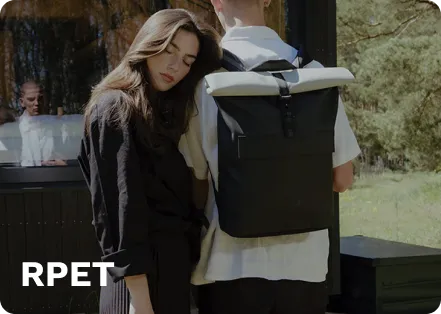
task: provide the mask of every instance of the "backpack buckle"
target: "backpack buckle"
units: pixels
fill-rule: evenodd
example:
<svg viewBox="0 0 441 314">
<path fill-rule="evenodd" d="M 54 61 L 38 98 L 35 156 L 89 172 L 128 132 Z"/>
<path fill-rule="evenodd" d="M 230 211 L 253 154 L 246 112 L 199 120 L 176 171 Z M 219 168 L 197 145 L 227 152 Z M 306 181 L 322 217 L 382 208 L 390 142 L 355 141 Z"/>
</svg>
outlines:
<svg viewBox="0 0 441 314">
<path fill-rule="evenodd" d="M 279 73 L 273 73 L 272 75 L 278 79 L 279 89 L 279 110 L 281 111 L 282 119 L 282 125 L 285 137 L 291 138 L 294 137 L 295 120 L 295 116 L 293 112 L 292 103 L 291 105 L 292 96 L 290 93 L 289 88 L 283 76 Z"/>
<path fill-rule="evenodd" d="M 279 96 L 281 100 L 289 103 L 289 102 L 292 98 L 291 94 L 286 94 L 288 95 L 279 95 Z"/>
<path fill-rule="evenodd" d="M 292 109 L 294 109 L 292 107 L 291 100 L 292 98 L 290 94 L 286 95 L 280 95 L 280 105 L 279 105 L 282 117 L 282 124 L 284 132 L 285 137 L 291 138 L 294 137 L 295 121 L 295 115 Z"/>
</svg>

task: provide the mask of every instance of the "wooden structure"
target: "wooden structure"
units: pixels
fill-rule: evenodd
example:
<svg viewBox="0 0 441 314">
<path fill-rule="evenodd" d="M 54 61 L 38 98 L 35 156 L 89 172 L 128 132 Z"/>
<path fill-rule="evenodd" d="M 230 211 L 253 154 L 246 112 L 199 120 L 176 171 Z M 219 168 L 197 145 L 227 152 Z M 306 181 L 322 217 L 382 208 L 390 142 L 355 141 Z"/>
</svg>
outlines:
<svg viewBox="0 0 441 314">
<path fill-rule="evenodd" d="M 210 0 L 169 0 L 168 3 L 169 7 L 176 8 L 184 8 L 196 12 L 201 16 L 209 23 L 214 26 L 219 33 L 223 34 L 224 32 L 216 16 L 212 5 L 211 4 Z M 285 21 L 286 5 L 287 1 L 281 0 L 273 0 L 270 7 L 266 10 L 266 14 L 265 18 L 268 26 L 277 31 L 277 32 L 281 37 L 282 39 L 286 39 L 286 31 L 285 33 L 286 25 Z"/>
<path fill-rule="evenodd" d="M 96 310 L 98 306 L 99 284 L 99 274 L 95 269 L 86 280 L 91 280 L 93 287 L 71 287 L 70 274 L 62 280 L 55 280 L 55 287 L 37 287 L 32 281 L 29 287 L 22 287 L 22 262 L 38 262 L 44 265 L 48 262 L 62 262 L 68 265 L 73 262 L 87 262 L 100 261 L 98 247 L 91 224 L 90 195 L 82 183 L 76 186 L 60 184 L 57 188 L 45 187 L 41 190 L 14 188 L 0 190 L 0 197 L 0 267 L 0 275 L 2 279 L 0 286 L 0 301 L 4 309 L 11 313 L 89 313 Z M 46 278 L 42 276 L 43 284 L 47 284 Z M 44 274 L 47 274 L 45 266 Z"/>
<path fill-rule="evenodd" d="M 57 261 L 67 263 L 80 261 L 87 262 L 100 261 L 98 248 L 91 223 L 90 198 L 78 167 L 74 166 L 50 168 L 36 168 L 0 167 L 0 279 L 0 302 L 6 310 L 15 314 L 26 313 L 95 313 L 98 307 L 99 283 L 97 271 L 91 274 L 92 287 L 70 287 L 70 277 L 56 282 L 54 287 L 37 287 L 32 282 L 30 287 L 22 287 L 21 262 L 32 261 L 43 263 Z M 115 66 L 128 47 L 137 30 L 153 11 L 169 7 L 189 9 L 203 15 L 219 32 L 223 33 L 212 8 L 209 0 L 71 0 L 67 1 L 51 0 L 16 0 L 6 5 L 0 17 L 0 96 L 8 102 L 13 101 L 22 69 L 26 64 L 13 64 L 13 59 L 17 52 L 14 47 L 14 41 L 19 41 L 18 32 L 12 32 L 8 25 L 13 22 L 36 21 L 61 21 L 67 35 L 75 39 L 70 52 L 53 54 L 70 60 L 74 67 L 83 64 L 94 64 L 102 58 L 106 61 L 93 68 L 99 73 Z M 273 0 L 266 14 L 267 23 L 279 33 L 281 37 L 291 44 L 304 44 L 312 56 L 327 66 L 333 66 L 336 62 L 335 0 Z M 335 227 L 331 232 L 330 293 L 335 294 L 339 292 L 339 242 L 338 197 L 336 197 Z M 53 99 L 63 101 L 65 113 L 74 112 L 83 99 L 78 99 L 69 94 L 52 92 Z M 95 21 L 96 35 L 90 33 L 89 20 Z M 63 86 L 75 86 L 81 83 L 76 81 L 71 85 L 56 85 L 62 90 Z M 58 78 L 49 76 L 48 82 L 55 82 Z M 82 30 L 89 31 L 87 37 Z M 70 68 L 63 68 L 67 74 Z M 89 70 L 80 75 L 90 74 Z"/>
<path fill-rule="evenodd" d="M 441 250 L 427 247 L 361 236 L 341 237 L 342 281 L 342 293 L 332 305 L 334 311 L 350 314 L 400 314 L 435 313 L 441 303 Z"/>
<path fill-rule="evenodd" d="M 286 23 L 286 41 L 293 45 L 297 45 L 301 44 L 311 56 L 313 58 L 328 67 L 334 67 L 337 65 L 336 14 L 336 0 L 287 0 L 285 3 L 287 20 Z M 340 293 L 340 239 L 339 206 L 339 197 L 337 193 L 334 194 L 334 224 L 330 231 L 330 251 L 328 281 L 329 291 L 331 295 L 336 295 Z"/>
</svg>

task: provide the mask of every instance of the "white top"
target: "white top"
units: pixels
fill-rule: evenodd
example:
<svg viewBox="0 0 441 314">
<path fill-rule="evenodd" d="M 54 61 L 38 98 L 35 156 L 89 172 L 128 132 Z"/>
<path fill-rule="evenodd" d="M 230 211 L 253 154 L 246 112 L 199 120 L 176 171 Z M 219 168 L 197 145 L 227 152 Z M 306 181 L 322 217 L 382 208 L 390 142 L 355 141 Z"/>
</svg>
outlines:
<svg viewBox="0 0 441 314">
<path fill-rule="evenodd" d="M 43 161 L 46 161 L 51 159 L 54 148 L 54 138 L 52 129 L 47 127 L 48 125 L 42 121 L 41 116 L 30 116 L 26 110 L 19 119 L 19 127 L 22 138 L 21 163 L 22 167 L 41 166 Z"/>
<path fill-rule="evenodd" d="M 328 229 L 304 234 L 246 239 L 233 238 L 220 229 L 218 221 L 218 213 L 211 185 L 206 208 L 207 217 L 211 221 L 210 228 L 203 237 L 201 259 L 192 277 L 192 283 L 198 285 L 209 283 L 214 281 L 231 280 L 247 277 L 257 277 L 272 280 L 286 279 L 291 280 L 301 280 L 311 282 L 322 282 L 326 279 L 329 247 Z M 180 146 L 189 166 L 193 167 L 198 179 L 207 179 L 210 171 L 217 187 L 218 171 L 217 136 L 217 115 L 218 109 L 214 100 L 201 85 L 196 98 L 198 114 L 191 120 L 188 133 L 184 135 Z M 297 51 L 282 41 L 276 32 L 267 27 L 257 26 L 250 27 L 238 27 L 228 30 L 222 41 L 222 46 L 235 54 L 245 62 L 245 66 L 249 68 L 268 60 L 285 59 L 292 62 L 295 58 Z M 342 102 L 340 100 L 335 130 L 335 147 L 336 151 L 333 156 L 333 162 L 335 167 L 343 164 L 355 158 L 361 152 L 356 139 L 349 125 Z M 324 67 L 317 62 L 313 61 L 310 66 L 317 68 Z"/>
</svg>

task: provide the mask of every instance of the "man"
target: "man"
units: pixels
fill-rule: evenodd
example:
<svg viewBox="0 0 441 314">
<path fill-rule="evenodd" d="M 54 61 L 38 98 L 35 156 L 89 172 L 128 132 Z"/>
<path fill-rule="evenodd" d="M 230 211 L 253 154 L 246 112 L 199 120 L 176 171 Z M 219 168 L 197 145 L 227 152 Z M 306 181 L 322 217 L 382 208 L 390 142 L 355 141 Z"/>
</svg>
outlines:
<svg viewBox="0 0 441 314">
<path fill-rule="evenodd" d="M 322 314 L 326 312 L 327 300 L 326 278 L 329 249 L 328 229 L 303 234 L 247 239 L 233 238 L 219 228 L 217 209 L 211 188 L 205 211 L 211 223 L 202 243 L 201 259 L 193 275 L 192 283 L 199 286 L 199 314 L 206 314 L 286 314 Z M 265 26 L 264 9 L 270 5 L 270 0 L 211 0 L 217 15 L 226 33 L 222 41 L 222 47 L 239 57 L 248 69 L 269 60 L 285 59 L 292 62 L 296 58 L 297 51 L 282 41 L 276 32 Z M 191 122 L 186 138 L 188 145 L 188 151 L 184 153 L 198 180 L 207 180 L 210 172 L 216 186 L 218 178 L 217 133 L 217 105 L 201 86 L 200 93 L 196 98 L 198 113 Z M 333 155 L 334 173 L 334 191 L 343 193 L 352 183 L 352 160 L 361 152 L 348 122 L 343 105 L 340 100 L 335 129 L 335 151 Z M 314 61 L 308 67 L 322 67 L 318 62 Z"/>
<path fill-rule="evenodd" d="M 20 96 L 19 100 L 20 104 L 24 111 L 23 115 L 34 116 L 38 115 L 42 113 L 43 105 L 43 95 L 40 87 L 36 82 L 32 81 L 28 81 L 23 84 L 20 89 Z"/>
<path fill-rule="evenodd" d="M 66 161 L 55 158 L 56 154 L 54 145 L 54 136 L 50 116 L 42 115 L 44 111 L 44 98 L 40 85 L 33 81 L 27 81 L 21 86 L 19 102 L 24 111 L 19 120 L 19 126 L 22 138 L 21 166 L 25 167 L 38 166 L 62 166 L 66 165 Z"/>
</svg>

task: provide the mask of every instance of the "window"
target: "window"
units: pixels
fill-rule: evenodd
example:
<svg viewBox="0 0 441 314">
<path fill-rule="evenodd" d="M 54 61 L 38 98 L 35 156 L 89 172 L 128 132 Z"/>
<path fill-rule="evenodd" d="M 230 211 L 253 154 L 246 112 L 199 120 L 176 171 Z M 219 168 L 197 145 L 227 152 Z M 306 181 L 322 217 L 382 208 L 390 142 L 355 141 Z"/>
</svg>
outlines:
<svg viewBox="0 0 441 314">
<path fill-rule="evenodd" d="M 23 0 L 9 2 L 3 7 L 0 17 L 0 183 L 60 181 L 81 181 L 82 177 L 76 161 L 83 129 L 82 109 L 88 100 L 92 87 L 117 65 L 128 49 L 138 30 L 150 15 L 157 10 L 164 1 L 148 1 L 124 0 L 118 1 L 96 0 L 74 0 L 64 1 Z"/>
<path fill-rule="evenodd" d="M 337 1 L 337 45 L 338 65 L 350 69 L 356 77 L 356 82 L 341 89 L 348 115 L 362 152 L 354 164 L 355 179 L 353 187 L 340 196 L 341 236 L 359 235 L 437 248 L 441 248 L 440 216 L 441 210 L 441 79 L 440 71 L 441 57 L 441 38 L 438 33 L 441 28 L 440 12 L 435 4 L 430 2 L 423 4 L 417 1 L 393 1 L 393 12 L 386 9 L 386 2 L 374 1 L 367 7 L 362 1 Z"/>
</svg>

